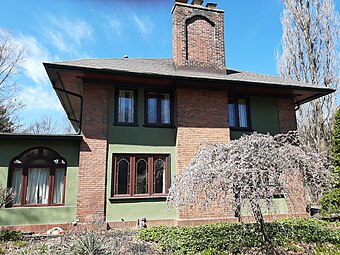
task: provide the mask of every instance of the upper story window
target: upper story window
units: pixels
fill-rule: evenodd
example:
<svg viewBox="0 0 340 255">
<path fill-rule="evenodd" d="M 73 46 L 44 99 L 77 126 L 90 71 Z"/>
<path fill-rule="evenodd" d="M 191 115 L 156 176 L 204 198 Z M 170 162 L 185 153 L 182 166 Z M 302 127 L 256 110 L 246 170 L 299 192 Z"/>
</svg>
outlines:
<svg viewBox="0 0 340 255">
<path fill-rule="evenodd" d="M 233 99 L 229 99 L 229 125 L 231 128 L 238 129 L 249 129 L 251 128 L 250 117 L 249 104 L 249 100 L 244 98 L 231 98 Z"/>
<path fill-rule="evenodd" d="M 169 157 L 168 155 L 113 155 L 113 193 L 114 197 L 121 197 L 158 196 L 166 195 L 168 191 Z"/>
<path fill-rule="evenodd" d="M 145 91 L 145 104 L 146 108 L 145 113 L 145 122 L 147 125 L 164 126 L 169 126 L 173 125 L 173 111 L 174 113 L 173 104 L 173 98 L 172 93 L 168 92 L 152 91 Z"/>
<path fill-rule="evenodd" d="M 42 148 L 34 148 L 29 150 L 12 160 L 9 171 L 9 186 L 13 188 L 15 192 L 15 196 L 12 203 L 12 206 L 38 206 L 63 205 L 65 198 L 66 166 L 66 162 L 64 158 L 60 157 L 60 155 L 51 149 L 40 147 Z"/>
<path fill-rule="evenodd" d="M 115 116 L 115 123 L 119 124 L 130 125 L 137 125 L 138 123 L 137 106 L 137 90 L 135 89 L 117 89 L 116 92 Z"/>
</svg>

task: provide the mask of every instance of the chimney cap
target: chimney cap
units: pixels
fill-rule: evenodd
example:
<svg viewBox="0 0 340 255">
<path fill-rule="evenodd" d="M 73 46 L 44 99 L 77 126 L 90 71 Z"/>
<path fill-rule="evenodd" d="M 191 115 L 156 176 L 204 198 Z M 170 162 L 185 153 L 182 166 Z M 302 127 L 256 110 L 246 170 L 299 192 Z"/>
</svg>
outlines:
<svg viewBox="0 0 340 255">
<path fill-rule="evenodd" d="M 208 3 L 207 2 L 206 7 L 212 9 L 216 9 L 217 5 L 216 3 Z"/>
<path fill-rule="evenodd" d="M 122 57 L 127 58 L 128 58 L 128 55 L 125 55 Z"/>
<path fill-rule="evenodd" d="M 203 4 L 203 0 L 192 0 L 192 3 L 190 4 L 195 5 L 202 5 Z"/>
</svg>

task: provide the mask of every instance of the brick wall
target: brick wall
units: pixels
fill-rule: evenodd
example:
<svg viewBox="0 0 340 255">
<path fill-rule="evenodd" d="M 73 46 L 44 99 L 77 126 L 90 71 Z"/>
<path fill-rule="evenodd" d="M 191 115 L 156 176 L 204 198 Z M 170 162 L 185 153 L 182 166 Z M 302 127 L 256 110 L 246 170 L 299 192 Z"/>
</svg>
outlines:
<svg viewBox="0 0 340 255">
<path fill-rule="evenodd" d="M 296 171 L 291 172 L 293 173 L 286 174 L 285 179 L 285 183 L 288 183 L 286 200 L 289 214 L 301 214 L 306 213 L 306 208 L 307 204 L 305 196 L 305 188 L 303 182 L 303 176 L 300 172 Z"/>
<path fill-rule="evenodd" d="M 304 192 L 303 180 L 303 176 L 298 173 L 290 173 L 285 176 L 286 180 L 285 183 L 290 183 L 290 189 L 288 190 L 286 200 L 288 207 L 289 214 L 295 215 L 302 215 L 306 213 L 306 200 Z M 278 110 L 279 124 L 279 130 L 281 133 L 285 133 L 289 131 L 297 129 L 297 125 L 295 112 L 294 99 L 277 99 Z"/>
<path fill-rule="evenodd" d="M 176 100 L 177 120 L 176 155 L 177 164 L 176 165 L 176 173 L 182 173 L 189 162 L 196 152 L 199 147 L 201 142 L 226 143 L 230 142 L 230 136 L 228 122 L 227 91 L 196 90 L 192 89 L 183 89 L 181 88 L 176 90 Z M 189 219 L 218 217 L 220 218 L 226 215 L 218 209 L 216 205 L 212 207 L 202 211 L 202 208 L 194 207 L 188 207 L 186 210 L 179 212 L 179 219 Z"/>
<path fill-rule="evenodd" d="M 200 6 L 180 3 L 175 3 L 172 14 L 173 14 L 172 24 L 173 48 L 173 59 L 178 67 L 188 66 L 186 67 L 209 68 L 213 71 L 225 69 L 224 29 L 224 11 L 212 9 Z"/>
<path fill-rule="evenodd" d="M 82 129 L 84 138 L 81 144 L 80 151 L 80 160 L 78 185 L 77 208 L 77 217 L 82 222 L 89 220 L 93 217 L 104 218 L 105 202 L 105 191 L 107 151 L 107 137 L 108 115 L 108 91 L 105 86 L 95 85 L 91 85 L 85 84 L 83 94 L 84 98 L 83 115 L 83 124 Z"/>
<path fill-rule="evenodd" d="M 294 100 L 292 99 L 277 99 L 278 111 L 279 125 L 279 129 L 280 133 L 285 133 L 292 130 L 296 130 L 297 128 L 296 118 L 295 111 Z"/>
</svg>

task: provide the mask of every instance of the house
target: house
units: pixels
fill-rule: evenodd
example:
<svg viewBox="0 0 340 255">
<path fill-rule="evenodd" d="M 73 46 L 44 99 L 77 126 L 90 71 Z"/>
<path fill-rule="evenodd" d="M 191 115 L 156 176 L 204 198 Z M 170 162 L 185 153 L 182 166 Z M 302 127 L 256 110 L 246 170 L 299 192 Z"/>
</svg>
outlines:
<svg viewBox="0 0 340 255">
<path fill-rule="evenodd" d="M 181 225 L 226 220 L 235 220 L 234 215 L 222 215 L 216 208 L 206 211 L 195 208 L 181 212 L 166 209 L 166 195 L 175 174 L 181 173 L 194 155 L 201 141 L 224 143 L 253 131 L 275 134 L 296 129 L 295 110 L 302 104 L 333 92 L 332 89 L 315 87 L 311 85 L 276 77 L 226 68 L 224 41 L 224 11 L 217 9 L 216 4 L 201 5 L 203 1 L 194 0 L 190 3 L 185 0 L 176 0 L 172 9 L 173 57 L 169 59 L 135 59 L 131 58 L 109 59 L 85 59 L 44 64 L 51 82 L 70 120 L 77 131 L 77 135 L 40 135 L 0 134 L 0 183 L 14 188 L 17 194 L 12 204 L 6 208 L 0 210 L 0 226 L 41 232 L 55 225 L 63 226 L 76 220 L 84 222 L 93 215 L 104 219 L 110 227 L 134 226 L 137 219 L 145 216 L 149 225 L 164 224 Z M 283 198 L 276 199 L 282 216 L 305 216 L 304 194 L 296 194 L 295 199 L 287 201 Z"/>
</svg>

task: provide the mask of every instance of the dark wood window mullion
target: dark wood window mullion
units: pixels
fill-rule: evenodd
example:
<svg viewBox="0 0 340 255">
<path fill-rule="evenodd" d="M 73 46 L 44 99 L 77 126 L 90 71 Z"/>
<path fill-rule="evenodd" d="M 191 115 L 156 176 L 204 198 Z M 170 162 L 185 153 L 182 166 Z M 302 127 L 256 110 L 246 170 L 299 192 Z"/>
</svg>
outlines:
<svg viewBox="0 0 340 255">
<path fill-rule="evenodd" d="M 28 183 L 28 169 L 25 167 L 23 170 L 24 186 L 22 187 L 23 189 L 24 194 L 23 201 L 23 205 L 26 206 L 26 202 Z"/>
<path fill-rule="evenodd" d="M 250 100 L 248 99 L 246 99 L 246 106 L 247 120 L 247 124 L 248 128 L 251 128 L 252 126 L 251 115 L 250 110 L 251 112 L 250 105 Z"/>
<path fill-rule="evenodd" d="M 157 93 L 157 124 L 161 125 L 162 123 L 163 125 L 162 120 L 162 113 L 161 98 L 161 93 Z"/>
<path fill-rule="evenodd" d="M 19 205 L 21 206 L 23 205 L 25 201 L 24 202 L 25 196 L 25 181 L 24 168 L 22 167 L 21 185 L 20 196 L 19 201 Z"/>
<path fill-rule="evenodd" d="M 239 113 L 238 100 L 236 100 L 234 101 L 235 109 L 235 123 L 237 128 L 240 128 Z"/>
<path fill-rule="evenodd" d="M 151 157 L 148 157 L 148 161 L 147 159 L 148 164 L 147 168 L 148 170 L 148 174 L 147 172 L 148 176 L 148 188 L 147 186 L 148 192 L 147 192 L 150 196 L 151 194 Z"/>
<path fill-rule="evenodd" d="M 168 187 L 169 189 L 168 185 L 169 181 L 168 177 L 169 179 L 168 172 L 168 157 L 165 157 L 165 172 L 166 170 L 165 175 L 166 173 L 165 182 L 165 192 L 167 195 L 168 191 Z"/>
<path fill-rule="evenodd" d="M 174 108 L 175 103 L 174 101 L 174 97 L 173 93 L 169 93 L 170 97 L 170 124 L 175 124 L 175 119 L 174 121 L 175 115 L 175 108 L 174 110 L 175 106 Z"/>
<path fill-rule="evenodd" d="M 144 105 L 144 118 L 145 123 L 149 123 L 149 113 L 148 115 L 149 108 L 149 104 L 148 106 L 149 100 L 149 94 L 146 90 L 144 93 L 145 93 L 144 100 L 145 100 Z"/>
<path fill-rule="evenodd" d="M 66 189 L 66 173 L 67 169 L 65 167 L 64 169 L 64 182 L 63 193 L 62 204 L 65 205 L 65 201 Z"/>
<path fill-rule="evenodd" d="M 113 184 L 112 191 L 111 191 L 113 196 L 117 195 L 116 194 L 116 182 L 117 166 L 117 159 L 116 155 L 113 159 L 114 165 L 114 169 L 112 178 L 113 182 L 112 182 Z"/>
<path fill-rule="evenodd" d="M 53 204 L 54 190 L 55 173 L 55 168 L 50 168 L 49 178 L 48 199 L 48 203 L 49 205 Z"/>
<path fill-rule="evenodd" d="M 133 196 L 134 192 L 134 168 L 133 170 L 135 162 L 135 157 L 130 157 L 130 174 L 129 178 L 130 184 L 130 188 L 129 192 L 130 196 Z"/>
<path fill-rule="evenodd" d="M 154 157 L 150 157 L 150 188 L 149 192 L 150 196 L 153 194 L 154 186 L 154 164 L 153 166 L 154 162 Z"/>
</svg>

